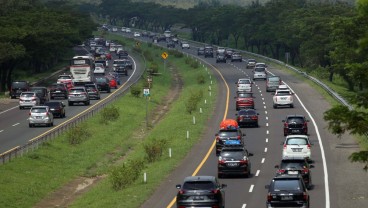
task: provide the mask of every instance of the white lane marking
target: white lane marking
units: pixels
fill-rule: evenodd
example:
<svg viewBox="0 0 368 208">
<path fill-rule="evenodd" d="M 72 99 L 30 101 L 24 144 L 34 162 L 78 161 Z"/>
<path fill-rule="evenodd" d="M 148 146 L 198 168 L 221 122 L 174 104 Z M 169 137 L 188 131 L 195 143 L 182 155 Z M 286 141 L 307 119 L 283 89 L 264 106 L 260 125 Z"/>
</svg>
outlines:
<svg viewBox="0 0 368 208">
<path fill-rule="evenodd" d="M 266 120 L 268 120 L 268 117 L 266 115 Z"/>
<path fill-rule="evenodd" d="M 266 109 L 266 106 L 264 106 L 264 109 Z"/>
<path fill-rule="evenodd" d="M 266 122 L 266 126 L 269 126 L 268 122 L 267 124 Z"/>
<path fill-rule="evenodd" d="M 265 111 L 265 115 L 266 114 L 269 112 Z"/>
<path fill-rule="evenodd" d="M 1 114 L 2 114 L 9 111 L 19 107 L 20 106 L 16 106 L 14 107 L 13 107 L 9 109 L 5 110 L 1 112 L 0 113 Z"/>
<path fill-rule="evenodd" d="M 264 151 L 265 152 L 267 152 L 268 148 L 267 150 L 267 146 Z"/>
<path fill-rule="evenodd" d="M 265 102 L 263 102 L 263 105 L 265 105 Z"/>
<path fill-rule="evenodd" d="M 19 125 L 21 123 L 17 123 L 12 125 L 13 127 Z"/>
<path fill-rule="evenodd" d="M 265 158 L 262 158 L 261 164 L 262 162 L 262 165 L 265 161 Z M 265 149 L 265 151 L 266 151 L 266 150 Z"/>
<path fill-rule="evenodd" d="M 267 129 L 266 134 L 269 134 L 269 131 Z"/>
<path fill-rule="evenodd" d="M 266 143 L 268 143 L 268 138 L 266 138 Z"/>
<path fill-rule="evenodd" d="M 259 95 L 263 96 L 262 93 Z"/>
<path fill-rule="evenodd" d="M 262 101 L 263 100 L 266 98 L 262 97 Z"/>
<path fill-rule="evenodd" d="M 253 183 L 250 187 L 249 192 L 252 192 L 254 187 Z"/>
<path fill-rule="evenodd" d="M 259 176 L 260 170 L 257 170 L 255 175 L 256 177 Z"/>
<path fill-rule="evenodd" d="M 246 208 L 246 206 L 248 205 L 244 204 L 243 203 L 242 208 Z"/>
</svg>

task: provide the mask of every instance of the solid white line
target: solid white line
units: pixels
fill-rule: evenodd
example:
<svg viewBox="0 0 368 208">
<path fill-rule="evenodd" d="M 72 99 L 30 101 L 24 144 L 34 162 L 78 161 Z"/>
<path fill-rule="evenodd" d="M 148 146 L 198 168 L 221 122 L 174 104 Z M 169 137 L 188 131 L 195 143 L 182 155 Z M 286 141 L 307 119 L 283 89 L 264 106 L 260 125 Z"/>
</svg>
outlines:
<svg viewBox="0 0 368 208">
<path fill-rule="evenodd" d="M 260 170 L 257 170 L 255 175 L 256 177 L 259 176 Z"/>
<path fill-rule="evenodd" d="M 254 187 L 253 183 L 250 187 L 249 192 L 252 192 Z"/>
<path fill-rule="evenodd" d="M 15 123 L 17 124 L 13 124 L 12 126 L 16 126 L 20 124 L 21 123 Z"/>
<path fill-rule="evenodd" d="M 246 208 L 246 206 L 248 205 L 244 204 L 243 203 L 242 208 Z"/>
<path fill-rule="evenodd" d="M 20 106 L 16 106 L 14 107 L 13 107 L 9 109 L 5 110 L 1 112 L 0 113 L 1 114 L 2 114 L 9 111 L 19 107 Z"/>
<path fill-rule="evenodd" d="M 267 152 L 267 146 L 264 151 L 265 152 Z"/>
<path fill-rule="evenodd" d="M 265 158 L 262 158 L 261 164 L 262 163 L 263 164 L 265 162 Z"/>
</svg>

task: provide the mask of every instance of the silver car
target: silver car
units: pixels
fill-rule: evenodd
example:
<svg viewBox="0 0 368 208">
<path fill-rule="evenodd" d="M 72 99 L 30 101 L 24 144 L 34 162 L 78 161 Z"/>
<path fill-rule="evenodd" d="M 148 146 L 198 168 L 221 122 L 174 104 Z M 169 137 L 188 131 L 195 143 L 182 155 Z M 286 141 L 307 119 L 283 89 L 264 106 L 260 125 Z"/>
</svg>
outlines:
<svg viewBox="0 0 368 208">
<path fill-rule="evenodd" d="M 84 103 L 85 105 L 89 105 L 90 103 L 90 98 L 88 93 L 85 87 L 75 87 L 70 89 L 68 97 L 68 105 L 71 106 L 75 104 L 73 103 Z"/>
<path fill-rule="evenodd" d="M 29 119 L 29 126 L 30 128 L 35 126 L 36 125 L 40 125 L 53 126 L 54 117 L 48 106 L 35 106 L 30 109 L 29 116 L 28 121 Z"/>
<path fill-rule="evenodd" d="M 22 109 L 26 107 L 32 107 L 40 104 L 40 100 L 36 93 L 37 92 L 23 92 L 20 94 L 19 103 L 19 109 Z"/>
<path fill-rule="evenodd" d="M 255 68 L 254 68 L 253 72 L 254 72 L 253 76 L 253 80 L 260 79 L 266 80 L 267 78 L 266 68 L 262 67 L 257 67 Z"/>
</svg>

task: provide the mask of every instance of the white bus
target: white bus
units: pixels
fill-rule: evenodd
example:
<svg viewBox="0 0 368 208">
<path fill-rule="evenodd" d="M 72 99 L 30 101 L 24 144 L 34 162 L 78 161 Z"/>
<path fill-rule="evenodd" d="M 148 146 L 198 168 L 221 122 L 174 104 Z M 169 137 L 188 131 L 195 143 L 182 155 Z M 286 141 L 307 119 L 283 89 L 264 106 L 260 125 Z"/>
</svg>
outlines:
<svg viewBox="0 0 368 208">
<path fill-rule="evenodd" d="M 93 80 L 92 79 L 91 75 L 94 69 L 94 60 L 92 56 L 84 55 L 86 56 L 74 56 L 71 61 L 70 66 L 70 71 L 73 77 L 73 82 L 90 82 Z"/>
<path fill-rule="evenodd" d="M 171 36 L 171 31 L 170 30 L 166 30 L 165 32 L 164 30 L 164 34 L 165 38 L 170 38 Z"/>
</svg>

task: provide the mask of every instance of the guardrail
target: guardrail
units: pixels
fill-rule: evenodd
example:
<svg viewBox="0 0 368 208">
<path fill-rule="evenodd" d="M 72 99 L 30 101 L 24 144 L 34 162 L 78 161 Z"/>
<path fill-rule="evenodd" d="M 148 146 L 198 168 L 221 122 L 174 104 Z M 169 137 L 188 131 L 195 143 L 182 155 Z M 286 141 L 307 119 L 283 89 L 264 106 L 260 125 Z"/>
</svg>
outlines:
<svg viewBox="0 0 368 208">
<path fill-rule="evenodd" d="M 125 90 L 123 88 L 119 89 L 111 94 L 106 98 L 98 102 L 98 103 L 79 114 L 73 117 L 72 119 L 67 121 L 36 137 L 28 141 L 28 143 L 22 146 L 18 146 L 11 149 L 1 154 L 0 155 L 0 165 L 10 161 L 15 158 L 23 156 L 23 155 L 36 149 L 45 142 L 52 140 L 58 136 L 65 131 L 75 126 L 98 113 L 101 109 L 105 108 L 108 104 L 114 101 L 129 91 L 130 87 L 137 83 L 140 79 L 146 69 L 144 69 L 141 73 L 136 80 L 129 84 Z M 144 62 L 146 62 L 145 58 L 142 54 L 138 54 L 143 57 Z"/>
</svg>

